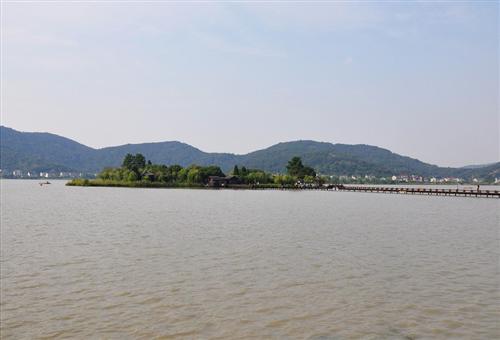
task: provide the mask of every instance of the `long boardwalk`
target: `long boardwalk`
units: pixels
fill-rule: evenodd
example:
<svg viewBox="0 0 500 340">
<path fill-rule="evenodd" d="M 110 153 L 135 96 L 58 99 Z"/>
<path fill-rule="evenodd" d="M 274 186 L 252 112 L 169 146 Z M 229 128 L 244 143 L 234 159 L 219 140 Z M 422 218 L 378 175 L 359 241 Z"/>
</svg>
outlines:
<svg viewBox="0 0 500 340">
<path fill-rule="evenodd" d="M 364 186 L 332 185 L 328 187 L 328 189 L 341 191 L 364 192 L 398 194 L 425 195 L 452 196 L 471 197 L 500 198 L 500 190 L 488 190 L 454 189 L 445 189 L 423 188 L 401 187 L 386 187 Z"/>
</svg>

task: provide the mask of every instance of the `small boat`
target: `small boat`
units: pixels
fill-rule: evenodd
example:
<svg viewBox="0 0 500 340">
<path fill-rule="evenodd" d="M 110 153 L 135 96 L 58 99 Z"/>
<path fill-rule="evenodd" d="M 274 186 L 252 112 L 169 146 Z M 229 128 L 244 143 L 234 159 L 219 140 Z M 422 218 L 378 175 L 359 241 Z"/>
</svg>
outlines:
<svg viewBox="0 0 500 340">
<path fill-rule="evenodd" d="M 46 182 L 40 182 L 39 185 L 41 186 L 51 184 L 49 181 L 44 181 Z"/>
</svg>

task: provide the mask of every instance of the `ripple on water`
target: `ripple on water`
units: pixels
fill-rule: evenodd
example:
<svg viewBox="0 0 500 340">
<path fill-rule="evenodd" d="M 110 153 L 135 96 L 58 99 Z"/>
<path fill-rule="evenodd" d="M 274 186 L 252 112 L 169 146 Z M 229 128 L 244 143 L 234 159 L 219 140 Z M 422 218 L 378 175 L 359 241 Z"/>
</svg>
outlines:
<svg viewBox="0 0 500 340">
<path fill-rule="evenodd" d="M 500 338 L 498 286 L 498 203 L 490 200 L 453 199 L 388 195 L 354 195 L 326 192 L 155 190 L 125 190 L 109 188 L 69 188 L 57 182 L 45 191 L 25 181 L 5 181 L 2 190 L 10 199 L 0 201 L 2 211 L 1 304 L 0 323 L 2 339 L 33 338 L 204 338 L 407 339 L 436 338 L 489 339 Z"/>
</svg>

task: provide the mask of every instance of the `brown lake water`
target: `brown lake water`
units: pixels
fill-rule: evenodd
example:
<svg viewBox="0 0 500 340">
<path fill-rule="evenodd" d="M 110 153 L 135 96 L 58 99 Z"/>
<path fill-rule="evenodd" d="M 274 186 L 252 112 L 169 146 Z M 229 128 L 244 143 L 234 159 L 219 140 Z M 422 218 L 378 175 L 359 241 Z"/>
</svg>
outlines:
<svg viewBox="0 0 500 340">
<path fill-rule="evenodd" d="M 400 339 L 439 338 L 488 339 L 500 338 L 500 200 L 489 199 L 338 192 L 320 192 L 99 188 L 65 187 L 62 180 L 40 188 L 37 181 L 1 180 L 1 291 L 0 330 L 2 339 L 58 338 L 157 339 L 180 338 L 207 339 L 263 338 L 316 339 Z"/>
</svg>

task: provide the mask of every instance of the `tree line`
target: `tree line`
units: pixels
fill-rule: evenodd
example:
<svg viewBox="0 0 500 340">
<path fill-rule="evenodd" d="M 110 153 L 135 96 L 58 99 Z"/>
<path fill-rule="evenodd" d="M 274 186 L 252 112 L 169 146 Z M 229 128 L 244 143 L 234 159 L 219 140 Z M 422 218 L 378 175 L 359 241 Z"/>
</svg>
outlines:
<svg viewBox="0 0 500 340">
<path fill-rule="evenodd" d="M 127 182 L 148 182 L 178 184 L 205 185 L 208 183 L 211 176 L 226 177 L 226 175 L 219 166 L 212 165 L 208 166 L 191 165 L 186 167 L 178 165 L 170 165 L 154 164 L 146 159 L 141 153 L 133 155 L 128 153 L 123 160 L 121 167 L 111 168 L 106 168 L 98 174 L 97 178 L 104 181 Z M 236 178 L 238 183 L 243 184 L 258 184 L 265 185 L 269 184 L 288 185 L 292 185 L 298 182 L 309 183 L 315 183 L 324 182 L 325 178 L 318 177 L 314 169 L 303 164 L 300 157 L 293 157 L 288 163 L 286 167 L 287 171 L 286 174 L 271 174 L 259 169 L 251 169 L 244 166 L 235 165 L 232 171 L 228 175 Z"/>
</svg>

